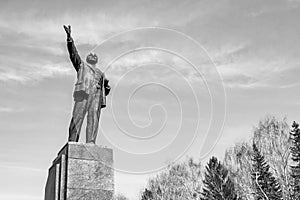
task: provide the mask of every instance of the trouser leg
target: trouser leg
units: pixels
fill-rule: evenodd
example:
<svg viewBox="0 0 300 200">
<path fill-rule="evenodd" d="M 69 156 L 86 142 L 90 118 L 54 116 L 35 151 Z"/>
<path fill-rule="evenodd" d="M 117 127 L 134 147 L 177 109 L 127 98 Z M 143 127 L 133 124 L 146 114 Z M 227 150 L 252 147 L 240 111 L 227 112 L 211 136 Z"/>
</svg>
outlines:
<svg viewBox="0 0 300 200">
<path fill-rule="evenodd" d="M 68 141 L 71 141 L 78 142 L 82 125 L 85 115 L 87 111 L 87 98 L 81 98 L 80 101 L 76 101 L 76 97 L 74 96 L 75 97 L 75 101 L 73 111 L 72 117 L 69 128 L 69 137 Z"/>
<path fill-rule="evenodd" d="M 101 109 L 99 105 L 100 98 L 96 98 L 98 97 L 91 99 L 91 102 L 88 109 L 87 121 L 86 136 L 86 142 L 89 143 L 93 143 L 95 144 L 97 136 L 98 130 L 99 120 L 101 112 Z"/>
</svg>

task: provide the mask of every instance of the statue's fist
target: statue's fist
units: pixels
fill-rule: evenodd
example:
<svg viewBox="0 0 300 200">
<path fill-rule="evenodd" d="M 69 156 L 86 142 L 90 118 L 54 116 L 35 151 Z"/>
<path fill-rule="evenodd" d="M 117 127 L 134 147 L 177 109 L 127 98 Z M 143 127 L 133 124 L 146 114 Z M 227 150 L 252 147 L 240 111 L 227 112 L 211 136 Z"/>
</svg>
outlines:
<svg viewBox="0 0 300 200">
<path fill-rule="evenodd" d="M 68 38 L 71 36 L 71 27 L 69 24 L 68 27 L 64 25 L 63 27 L 64 27 L 66 33 Z"/>
</svg>

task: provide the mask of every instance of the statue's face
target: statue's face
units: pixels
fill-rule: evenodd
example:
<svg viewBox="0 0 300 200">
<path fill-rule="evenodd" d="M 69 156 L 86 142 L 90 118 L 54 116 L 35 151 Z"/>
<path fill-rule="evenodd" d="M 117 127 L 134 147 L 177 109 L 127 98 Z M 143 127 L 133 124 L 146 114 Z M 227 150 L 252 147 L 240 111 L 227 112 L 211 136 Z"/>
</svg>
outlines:
<svg viewBox="0 0 300 200">
<path fill-rule="evenodd" d="M 92 53 L 88 54 L 88 56 L 86 58 L 87 63 L 94 65 L 98 62 L 98 58 L 96 54 L 95 53 Z"/>
</svg>

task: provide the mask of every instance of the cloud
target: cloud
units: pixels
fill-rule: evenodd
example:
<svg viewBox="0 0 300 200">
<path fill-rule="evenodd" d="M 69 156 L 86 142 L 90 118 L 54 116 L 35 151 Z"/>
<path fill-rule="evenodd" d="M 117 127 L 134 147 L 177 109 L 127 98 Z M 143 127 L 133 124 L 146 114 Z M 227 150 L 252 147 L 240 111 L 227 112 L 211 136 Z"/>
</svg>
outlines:
<svg viewBox="0 0 300 200">
<path fill-rule="evenodd" d="M 25 110 L 24 108 L 16 108 L 12 107 L 0 106 L 0 113 L 10 113 L 17 112 L 21 112 Z"/>
<path fill-rule="evenodd" d="M 218 67 L 218 70 L 224 79 L 225 84 L 230 85 L 230 87 L 247 87 L 251 88 L 268 87 L 272 85 L 280 71 L 292 70 L 300 60 L 298 55 L 300 51 L 300 28 L 295 19 L 299 18 L 299 2 L 292 3 L 284 0 L 259 2 L 255 1 L 239 1 L 231 0 L 229 1 L 222 1 L 217 5 L 211 3 L 207 6 L 208 10 L 205 17 L 200 15 L 187 23 L 184 28 L 206 48 Z"/>
<path fill-rule="evenodd" d="M 96 1 L 92 2 L 93 6 L 85 6 L 90 3 L 83 4 L 78 2 L 68 1 L 54 3 L 48 3 L 45 1 L 37 2 L 33 5 L 21 1 L 17 2 L 11 2 L 6 4 L 2 9 L 0 24 L 1 28 L 11 32 L 15 32 L 30 37 L 32 42 L 37 41 L 43 41 L 47 43 L 52 42 L 56 43 L 65 40 L 65 33 L 63 27 L 64 24 L 72 24 L 72 34 L 77 39 L 79 44 L 85 43 L 96 44 L 103 40 L 107 35 L 129 29 L 137 26 L 137 18 L 126 14 L 122 12 L 113 16 L 102 8 L 101 2 Z M 63 5 L 64 2 L 68 4 L 67 8 Z M 22 4 L 26 9 L 18 7 Z M 48 9 L 54 6 L 56 9 Z M 20 8 L 20 12 L 16 11 Z M 37 18 L 40 20 L 35 20 Z"/>
<path fill-rule="evenodd" d="M 2 3 L 2 9 L 0 21 L 0 51 L 1 55 L 0 68 L 0 81 L 5 82 L 18 82 L 24 84 L 34 81 L 38 81 L 48 77 L 54 77 L 58 75 L 70 75 L 72 69 L 69 62 L 67 64 L 68 57 L 65 45 L 66 36 L 62 26 L 64 23 L 72 25 L 73 35 L 79 51 L 85 52 L 93 48 L 89 44 L 96 45 L 105 39 L 110 34 L 124 30 L 130 29 L 137 26 L 137 18 L 136 18 L 125 13 L 115 14 L 119 16 L 111 16 L 105 12 L 99 12 L 99 7 L 105 7 L 102 2 L 100 5 L 98 1 L 92 2 L 94 6 L 85 8 L 81 2 L 71 2 L 65 1 L 68 7 L 62 5 L 58 6 L 60 2 L 50 4 L 45 1 L 37 2 L 32 5 L 19 1 Z M 48 9 L 54 6 L 57 9 Z M 46 12 L 48 16 L 43 16 Z"/>
<path fill-rule="evenodd" d="M 195 38 L 207 48 L 221 73 L 225 81 L 229 81 L 228 85 L 248 86 L 254 82 L 265 78 L 256 72 L 271 72 L 279 68 L 272 64 L 289 58 L 290 62 L 296 62 L 295 57 L 291 55 L 300 50 L 300 48 L 292 45 L 300 28 L 294 24 L 292 18 L 297 17 L 297 2 L 279 1 L 268 1 L 259 3 L 255 2 L 230 0 L 220 2 L 210 1 L 210 3 L 199 1 L 178 2 L 174 3 L 168 1 L 155 4 L 146 1 L 142 2 L 133 1 L 127 2 L 116 1 L 118 8 L 107 2 L 92 1 L 85 3 L 78 1 L 66 1 L 50 3 L 45 1 L 37 2 L 32 5 L 21 2 L 12 2 L 4 4 L 0 20 L 0 27 L 2 31 L 0 42 L 16 40 L 17 45 L 6 42 L 2 48 L 9 52 L 5 57 L 13 57 L 14 52 L 21 55 L 20 51 L 29 52 L 22 58 L 28 60 L 36 60 L 35 66 L 44 66 L 43 59 L 48 61 L 47 65 L 56 65 L 61 62 L 67 57 L 66 50 L 63 44 L 65 40 L 65 34 L 62 27 L 64 23 L 72 25 L 73 34 L 80 51 L 87 44 L 94 45 L 99 43 L 113 34 L 141 26 L 149 26 L 153 25 L 173 27 L 180 30 Z M 13 70 L 1 72 L 1 81 L 12 80 L 25 83 L 29 80 L 40 80 L 44 77 L 49 77 L 55 74 L 68 74 L 67 70 L 52 66 L 43 68 L 44 72 L 34 69 L 32 73 L 19 73 L 19 67 L 11 66 Z M 139 57 L 127 57 L 120 63 L 114 63 L 121 68 L 114 68 L 115 73 L 130 69 L 134 66 L 146 62 L 156 62 L 159 56 L 148 54 L 139 54 Z M 185 71 L 193 79 L 193 69 Z M 136 42 L 146 40 L 146 37 L 141 39 L 133 38 Z M 156 38 L 159 43 L 167 38 Z M 131 45 L 129 41 L 119 41 L 126 42 L 125 46 Z M 121 44 L 117 45 L 111 48 L 121 48 Z M 183 64 L 174 63 L 180 68 Z M 289 67 L 281 65 L 281 69 Z M 277 52 L 284 52 L 281 56 Z M 151 19 L 147 14 L 151 13 Z M 236 76 L 236 84 L 233 84 Z M 132 7 L 136 8 L 133 13 Z M 180 41 L 175 42 L 181 45 Z"/>
<path fill-rule="evenodd" d="M 73 74 L 73 70 L 69 63 L 57 63 L 55 64 L 45 64 L 41 66 L 36 65 L 36 64 L 32 65 L 28 65 L 23 69 L 19 68 L 18 70 L 9 68 L 3 67 L 0 66 L 0 81 L 9 82 L 11 81 L 20 83 L 25 84 L 32 81 L 37 81 L 42 80 L 45 78 L 61 76 L 72 75 Z"/>
</svg>

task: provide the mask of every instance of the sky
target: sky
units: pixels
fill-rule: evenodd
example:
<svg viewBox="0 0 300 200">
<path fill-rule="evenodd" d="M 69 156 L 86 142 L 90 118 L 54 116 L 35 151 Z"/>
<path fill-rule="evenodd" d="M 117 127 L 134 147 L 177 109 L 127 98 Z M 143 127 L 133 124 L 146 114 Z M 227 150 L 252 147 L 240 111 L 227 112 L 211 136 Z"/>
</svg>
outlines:
<svg viewBox="0 0 300 200">
<path fill-rule="evenodd" d="M 190 156 L 205 162 L 212 155 L 222 158 L 225 150 L 237 142 L 249 139 L 254 126 L 267 115 L 274 115 L 279 118 L 287 117 L 288 123 L 299 120 L 300 103 L 299 98 L 300 80 L 298 76 L 300 70 L 300 0 L 174 0 L 152 1 L 148 0 L 112 1 L 61 1 L 1 0 L 0 5 L 0 138 L 2 142 L 0 148 L 0 200 L 39 200 L 43 198 L 48 169 L 56 155 L 67 141 L 68 130 L 73 104 L 72 94 L 76 73 L 69 59 L 66 47 L 66 36 L 63 28 L 64 24 L 72 26 L 72 35 L 82 60 L 91 50 L 99 55 L 98 67 L 105 73 L 113 90 L 107 98 L 107 106 L 102 112 L 97 144 L 114 150 L 115 181 L 115 191 L 135 200 L 146 185 L 148 178 L 152 177 L 170 163 L 175 163 Z M 84 126 L 80 141 L 85 142 Z"/>
</svg>

